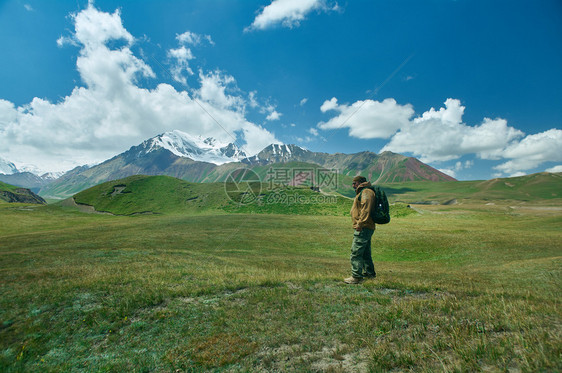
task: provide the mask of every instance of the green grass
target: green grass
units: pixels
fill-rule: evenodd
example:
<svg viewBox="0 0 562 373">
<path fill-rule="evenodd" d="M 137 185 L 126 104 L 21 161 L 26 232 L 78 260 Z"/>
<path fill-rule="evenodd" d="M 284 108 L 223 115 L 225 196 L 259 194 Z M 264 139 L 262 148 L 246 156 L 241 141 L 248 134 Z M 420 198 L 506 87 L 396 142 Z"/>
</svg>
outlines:
<svg viewBox="0 0 562 373">
<path fill-rule="evenodd" d="M 562 173 L 541 173 L 519 177 L 498 179 L 484 181 L 425 182 L 411 182 L 382 185 L 392 201 L 402 201 L 407 203 L 426 202 L 433 201 L 439 203 L 445 203 L 452 200 L 469 203 L 479 201 L 496 203 L 511 202 L 524 203 L 528 202 L 535 203 L 555 204 L 560 205 L 562 201 L 561 187 L 562 183 Z"/>
<path fill-rule="evenodd" d="M 97 211 L 108 212 L 118 215 L 126 215 L 148 213 L 158 214 L 162 213 L 185 212 L 191 213 L 220 208 L 228 205 L 230 201 L 225 194 L 223 183 L 207 184 L 191 183 L 168 176 L 150 176 L 136 175 L 124 179 L 103 183 L 76 194 L 74 198 L 77 203 L 94 206 Z"/>
<path fill-rule="evenodd" d="M 17 187 L 0 181 L 0 191 L 16 192 L 15 191 L 19 188 Z"/>
<path fill-rule="evenodd" d="M 424 206 L 418 214 L 395 215 L 391 224 L 377 227 L 373 252 L 378 278 L 357 286 L 344 285 L 341 279 L 349 275 L 349 250 L 352 236 L 349 217 L 260 214 L 179 214 L 124 216 L 84 214 L 59 206 L 30 206 L 15 204 L 0 205 L 0 371 L 86 371 L 336 371 L 561 371 L 562 319 L 560 315 L 562 247 L 562 212 L 558 209 L 514 209 L 504 206 Z"/>
<path fill-rule="evenodd" d="M 76 194 L 74 198 L 77 203 L 94 206 L 97 211 L 109 212 L 118 215 L 128 215 L 148 213 L 155 214 L 217 212 L 266 213 L 317 215 L 346 215 L 349 211 L 349 198 L 354 196 L 354 190 L 348 186 L 345 190 L 345 195 L 315 192 L 306 187 L 272 187 L 266 182 L 268 169 L 264 167 L 255 169 L 260 173 L 261 182 L 238 186 L 230 183 L 193 183 L 167 176 L 147 176 L 139 175 L 100 184 Z M 529 202 L 547 205 L 562 205 L 562 197 L 560 193 L 562 174 L 541 173 L 522 177 L 484 181 L 446 182 L 413 182 L 382 185 L 391 202 L 400 202 L 408 204 L 431 203 L 443 204 L 450 203 L 477 203 L 524 204 Z M 250 202 L 244 188 L 251 187 Z M 287 165 L 296 169 L 303 164 L 292 163 Z M 340 177 L 340 181 L 346 177 Z"/>
<path fill-rule="evenodd" d="M 306 187 L 286 187 L 270 189 L 264 184 L 253 185 L 254 191 L 249 200 L 244 200 L 244 190 L 238 191 L 236 185 L 220 183 L 192 183 L 166 176 L 148 176 L 139 175 L 104 183 L 86 190 L 74 196 L 74 200 L 79 204 L 93 206 L 97 212 L 108 212 L 115 215 L 162 214 L 187 213 L 187 214 L 212 213 L 279 214 L 304 215 L 325 215 L 348 216 L 351 202 L 349 198 L 338 195 L 329 195 L 313 191 Z M 391 206 L 391 216 L 396 217 L 416 214 L 414 210 L 407 208 L 405 204 L 398 203 Z"/>
<path fill-rule="evenodd" d="M 0 181 L 0 192 L 5 192 L 16 193 L 17 187 L 10 184 L 4 183 Z M 7 204 L 8 202 L 1 198 L 0 199 L 0 204 Z"/>
</svg>

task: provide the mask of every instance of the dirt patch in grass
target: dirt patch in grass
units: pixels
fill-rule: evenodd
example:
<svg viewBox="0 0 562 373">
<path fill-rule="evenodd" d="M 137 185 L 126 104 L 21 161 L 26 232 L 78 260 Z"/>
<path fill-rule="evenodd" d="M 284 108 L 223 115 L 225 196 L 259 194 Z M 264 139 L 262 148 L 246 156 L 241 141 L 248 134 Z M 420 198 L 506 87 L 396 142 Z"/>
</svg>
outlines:
<svg viewBox="0 0 562 373">
<path fill-rule="evenodd" d="M 310 366 L 311 371 L 326 372 L 350 372 L 361 373 L 369 371 L 367 356 L 361 352 L 354 352 L 354 347 L 344 344 L 336 343 L 330 346 L 325 346 L 317 350 L 310 351 L 307 347 L 299 344 L 289 345 L 282 345 L 276 348 L 265 347 L 258 352 L 262 365 L 258 370 L 262 369 L 266 371 L 299 371 L 298 367 Z"/>
<path fill-rule="evenodd" d="M 254 342 L 231 333 L 221 333 L 213 335 L 201 337 L 192 341 L 189 345 L 181 344 L 166 353 L 166 360 L 173 363 L 176 368 L 182 369 L 192 365 L 193 363 L 205 368 L 219 368 L 236 362 L 253 353 L 257 348 L 257 344 Z"/>
<path fill-rule="evenodd" d="M 77 204 L 74 199 L 74 198 L 71 197 L 61 202 L 61 206 L 66 207 L 70 207 L 74 208 L 83 213 L 93 214 L 97 214 L 114 215 L 108 212 L 101 212 L 96 210 L 93 206 L 82 204 Z"/>
</svg>

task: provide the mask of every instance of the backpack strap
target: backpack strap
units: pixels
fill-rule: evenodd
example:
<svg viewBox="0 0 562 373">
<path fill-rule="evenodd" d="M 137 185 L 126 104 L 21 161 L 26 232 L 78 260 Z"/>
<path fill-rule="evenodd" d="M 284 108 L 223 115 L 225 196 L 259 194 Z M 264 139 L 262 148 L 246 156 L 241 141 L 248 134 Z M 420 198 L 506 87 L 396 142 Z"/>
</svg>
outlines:
<svg viewBox="0 0 562 373">
<path fill-rule="evenodd" d="M 370 186 L 372 187 L 365 187 L 361 188 L 360 192 L 358 193 L 359 197 L 358 196 L 358 201 L 361 201 L 361 196 L 363 192 L 365 189 L 369 189 L 372 190 L 375 195 L 375 199 L 376 197 L 376 193 L 374 187 Z"/>
</svg>

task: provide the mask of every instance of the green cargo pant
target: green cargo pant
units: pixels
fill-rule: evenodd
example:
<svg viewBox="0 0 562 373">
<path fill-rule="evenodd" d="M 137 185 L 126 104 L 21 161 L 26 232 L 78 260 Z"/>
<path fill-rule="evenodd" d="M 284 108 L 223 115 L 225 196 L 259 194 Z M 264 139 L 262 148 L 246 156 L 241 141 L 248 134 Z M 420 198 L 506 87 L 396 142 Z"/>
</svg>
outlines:
<svg viewBox="0 0 562 373">
<path fill-rule="evenodd" d="M 355 230 L 351 251 L 351 257 L 352 277 L 361 278 L 365 276 L 374 276 L 376 275 L 371 253 L 371 240 L 374 230 L 368 228 L 364 228 L 360 231 Z"/>
</svg>

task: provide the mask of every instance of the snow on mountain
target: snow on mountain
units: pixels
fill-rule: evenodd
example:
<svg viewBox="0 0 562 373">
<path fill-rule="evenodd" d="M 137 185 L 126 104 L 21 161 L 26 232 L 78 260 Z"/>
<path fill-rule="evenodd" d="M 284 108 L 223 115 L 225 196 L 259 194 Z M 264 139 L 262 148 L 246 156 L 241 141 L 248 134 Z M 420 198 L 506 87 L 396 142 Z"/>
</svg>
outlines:
<svg viewBox="0 0 562 373">
<path fill-rule="evenodd" d="M 0 174 L 10 175 L 19 172 L 17 168 L 13 163 L 8 161 L 1 157 L 0 158 Z"/>
<path fill-rule="evenodd" d="M 55 180 L 63 176 L 66 172 L 48 172 L 38 176 L 40 176 L 43 180 L 45 180 L 50 181 Z"/>
<path fill-rule="evenodd" d="M 196 161 L 200 161 L 212 163 L 219 165 L 230 162 L 236 162 L 246 158 L 246 154 L 235 145 L 231 143 L 225 143 L 211 137 L 205 138 L 201 136 L 194 136 L 178 130 L 164 133 L 148 140 L 144 143 L 147 149 L 146 153 L 162 148 L 167 150 L 180 157 L 186 157 Z"/>
<path fill-rule="evenodd" d="M 16 173 L 30 173 L 37 176 L 41 178 L 45 178 L 47 180 L 51 179 L 55 179 L 65 173 L 63 172 L 49 172 L 48 170 L 42 169 L 36 166 L 31 164 L 21 163 L 16 164 L 17 169 Z"/>
<path fill-rule="evenodd" d="M 311 152 L 294 144 L 287 145 L 287 144 L 276 143 L 268 146 L 253 157 L 247 158 L 242 162 L 252 164 L 264 164 L 280 162 L 287 162 L 292 160 L 297 161 L 308 161 L 308 158 Z"/>
</svg>

